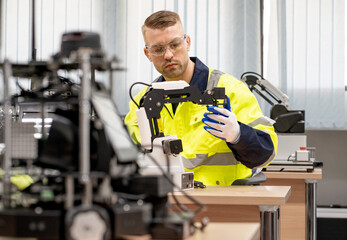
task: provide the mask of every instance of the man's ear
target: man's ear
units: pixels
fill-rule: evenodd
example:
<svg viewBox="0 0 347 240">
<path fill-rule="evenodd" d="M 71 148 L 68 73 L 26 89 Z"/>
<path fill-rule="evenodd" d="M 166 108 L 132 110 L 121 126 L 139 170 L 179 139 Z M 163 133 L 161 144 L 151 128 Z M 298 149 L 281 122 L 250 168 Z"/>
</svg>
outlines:
<svg viewBox="0 0 347 240">
<path fill-rule="evenodd" d="M 191 39 L 189 35 L 186 36 L 187 48 L 187 52 L 191 51 L 190 50 L 191 43 Z"/>
<path fill-rule="evenodd" d="M 152 59 L 149 53 L 148 49 L 144 48 L 144 53 L 149 60 L 151 63 L 152 61 Z"/>
</svg>

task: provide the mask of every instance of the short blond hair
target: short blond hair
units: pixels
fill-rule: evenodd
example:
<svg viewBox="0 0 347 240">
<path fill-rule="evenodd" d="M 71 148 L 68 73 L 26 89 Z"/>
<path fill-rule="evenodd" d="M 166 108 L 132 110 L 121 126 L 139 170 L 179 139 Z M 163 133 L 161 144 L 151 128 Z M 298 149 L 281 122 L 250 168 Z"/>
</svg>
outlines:
<svg viewBox="0 0 347 240">
<path fill-rule="evenodd" d="M 143 36 L 144 36 L 146 28 L 157 29 L 163 29 L 174 25 L 178 22 L 182 23 L 181 22 L 179 15 L 177 13 L 170 11 L 163 10 L 154 13 L 149 16 L 145 21 L 143 26 L 142 27 L 142 32 Z"/>
</svg>

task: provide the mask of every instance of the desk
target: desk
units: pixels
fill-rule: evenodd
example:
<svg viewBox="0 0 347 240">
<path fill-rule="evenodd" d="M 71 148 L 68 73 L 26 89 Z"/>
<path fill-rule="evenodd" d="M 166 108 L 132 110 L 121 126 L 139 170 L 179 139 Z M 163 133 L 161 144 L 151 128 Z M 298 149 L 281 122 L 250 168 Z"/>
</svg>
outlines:
<svg viewBox="0 0 347 240">
<path fill-rule="evenodd" d="M 204 189 L 196 189 L 186 192 L 190 195 L 207 206 L 207 210 L 197 215 L 197 219 L 200 219 L 205 216 L 209 217 L 211 222 L 259 222 L 259 210 L 260 212 L 261 234 L 261 239 L 279 239 L 279 217 L 280 207 L 286 203 L 291 193 L 291 186 L 208 186 Z M 180 192 L 174 194 L 180 202 L 188 206 L 193 204 Z M 170 202 L 174 202 L 173 198 L 169 195 Z"/>
<path fill-rule="evenodd" d="M 258 240 L 260 237 L 260 223 L 209 223 L 203 232 L 198 231 L 192 236 L 187 238 L 186 240 L 201 240 L 222 239 L 226 239 L 249 240 Z"/>
<path fill-rule="evenodd" d="M 260 236 L 260 223 L 234 223 L 209 223 L 203 231 L 198 230 L 191 236 L 183 239 L 188 240 L 201 240 L 222 239 L 248 240 L 259 240 Z M 123 236 L 124 240 L 151 240 L 151 235 L 144 235 L 142 236 Z M 2 238 L 0 236 L 0 240 L 10 240 L 12 239 Z"/>
<path fill-rule="evenodd" d="M 292 186 L 292 193 L 287 203 L 281 208 L 281 239 L 287 240 L 288 239 L 304 239 L 315 240 L 317 231 L 316 226 L 316 207 L 317 203 L 316 198 L 316 188 L 317 180 L 322 179 L 322 169 L 317 168 L 312 172 L 264 172 L 267 176 L 267 181 L 260 185 L 265 186 L 265 185 L 274 186 Z"/>
</svg>

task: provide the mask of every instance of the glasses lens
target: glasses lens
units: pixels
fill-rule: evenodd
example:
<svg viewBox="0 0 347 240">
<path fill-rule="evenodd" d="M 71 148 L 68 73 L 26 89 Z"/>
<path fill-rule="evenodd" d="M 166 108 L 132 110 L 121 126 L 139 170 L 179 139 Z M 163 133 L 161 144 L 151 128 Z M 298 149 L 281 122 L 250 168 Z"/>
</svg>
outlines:
<svg viewBox="0 0 347 240">
<path fill-rule="evenodd" d="M 164 54 L 165 50 L 165 47 L 163 46 L 154 46 L 149 49 L 149 50 L 152 54 L 156 55 L 160 55 Z"/>
<path fill-rule="evenodd" d="M 151 54 L 159 56 L 164 55 L 166 50 L 166 46 L 168 46 L 171 52 L 173 53 L 177 51 L 182 48 L 185 38 L 185 36 L 184 36 L 180 38 L 176 38 L 169 43 L 165 45 L 155 45 L 148 48 Z"/>
<path fill-rule="evenodd" d="M 175 51 L 179 50 L 182 47 L 184 39 L 182 38 L 177 38 L 179 39 L 174 39 L 169 45 L 170 50 Z"/>
</svg>

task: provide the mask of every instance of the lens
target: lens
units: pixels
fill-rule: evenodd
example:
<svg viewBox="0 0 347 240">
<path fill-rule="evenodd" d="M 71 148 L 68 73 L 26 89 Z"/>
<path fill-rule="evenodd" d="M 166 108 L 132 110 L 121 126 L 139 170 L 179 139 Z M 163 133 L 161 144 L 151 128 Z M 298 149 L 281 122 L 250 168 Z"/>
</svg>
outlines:
<svg viewBox="0 0 347 240">
<path fill-rule="evenodd" d="M 155 46 L 150 48 L 150 52 L 155 55 L 160 55 L 164 54 L 165 50 L 165 47 L 163 46 Z"/>
<path fill-rule="evenodd" d="M 147 48 L 151 54 L 158 56 L 161 56 L 165 54 L 166 50 L 166 49 L 168 46 L 170 50 L 173 54 L 174 53 L 182 48 L 184 40 L 185 40 L 186 36 L 185 34 L 183 37 L 176 38 L 170 42 L 164 45 L 155 45 Z"/>
<path fill-rule="evenodd" d="M 174 51 L 180 49 L 182 45 L 183 41 L 183 39 L 180 39 L 176 40 L 171 43 L 170 42 L 169 48 Z"/>
</svg>

